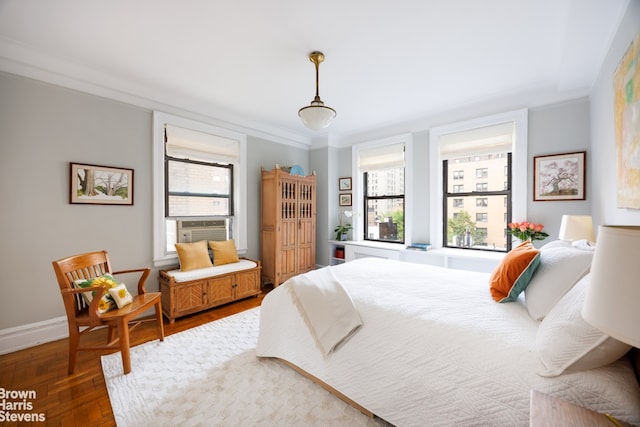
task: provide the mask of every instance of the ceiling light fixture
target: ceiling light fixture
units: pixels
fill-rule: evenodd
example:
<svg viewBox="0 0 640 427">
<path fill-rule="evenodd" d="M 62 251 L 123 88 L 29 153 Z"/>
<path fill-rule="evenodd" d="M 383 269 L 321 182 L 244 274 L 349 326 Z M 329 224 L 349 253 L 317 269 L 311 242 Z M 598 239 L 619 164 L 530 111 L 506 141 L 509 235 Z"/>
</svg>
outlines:
<svg viewBox="0 0 640 427">
<path fill-rule="evenodd" d="M 316 92 L 315 97 L 309 106 L 304 107 L 299 110 L 298 114 L 302 120 L 303 124 L 310 129 L 315 130 L 319 130 L 327 127 L 336 116 L 336 110 L 324 105 L 319 96 L 319 65 L 324 59 L 324 55 L 322 52 L 314 51 L 309 54 L 309 60 L 315 64 L 316 74 Z"/>
</svg>

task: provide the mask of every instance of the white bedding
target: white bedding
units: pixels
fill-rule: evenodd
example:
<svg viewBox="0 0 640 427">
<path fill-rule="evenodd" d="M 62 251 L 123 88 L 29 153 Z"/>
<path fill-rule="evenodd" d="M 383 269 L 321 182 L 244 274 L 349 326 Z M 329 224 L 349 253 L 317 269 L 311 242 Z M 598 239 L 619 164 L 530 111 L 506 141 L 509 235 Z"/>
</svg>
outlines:
<svg viewBox="0 0 640 427">
<path fill-rule="evenodd" d="M 339 349 L 325 358 L 316 345 L 290 295 L 290 283 L 285 283 L 269 293 L 262 303 L 260 332 L 256 351 L 259 356 L 280 358 L 290 362 L 326 383 L 383 419 L 397 426 L 452 425 L 477 426 L 506 426 L 529 425 L 529 391 L 536 389 L 596 410 L 608 412 L 625 421 L 640 424 L 640 391 L 629 362 L 622 360 L 603 368 L 551 378 L 536 375 L 539 366 L 535 346 L 538 322 L 531 319 L 522 301 L 499 304 L 490 299 L 487 274 L 370 258 L 365 258 L 332 267 L 334 275 L 352 297 L 364 325 Z"/>
</svg>

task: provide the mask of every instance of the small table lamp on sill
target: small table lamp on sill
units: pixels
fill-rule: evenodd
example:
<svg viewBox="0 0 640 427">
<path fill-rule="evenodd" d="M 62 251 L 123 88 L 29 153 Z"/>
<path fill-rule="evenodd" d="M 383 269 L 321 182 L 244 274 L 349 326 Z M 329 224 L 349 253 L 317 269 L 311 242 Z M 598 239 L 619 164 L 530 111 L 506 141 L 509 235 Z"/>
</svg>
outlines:
<svg viewBox="0 0 640 427">
<path fill-rule="evenodd" d="M 568 241 L 585 240 L 591 242 L 595 241 L 594 231 L 592 217 L 588 215 L 563 215 L 562 218 L 559 234 L 559 239 Z"/>
<path fill-rule="evenodd" d="M 638 258 L 640 251 L 640 226 L 600 226 L 598 230 L 598 240 L 592 262 L 590 285 L 587 290 L 582 311 L 582 315 L 585 321 L 614 338 L 640 349 L 640 262 Z"/>
</svg>

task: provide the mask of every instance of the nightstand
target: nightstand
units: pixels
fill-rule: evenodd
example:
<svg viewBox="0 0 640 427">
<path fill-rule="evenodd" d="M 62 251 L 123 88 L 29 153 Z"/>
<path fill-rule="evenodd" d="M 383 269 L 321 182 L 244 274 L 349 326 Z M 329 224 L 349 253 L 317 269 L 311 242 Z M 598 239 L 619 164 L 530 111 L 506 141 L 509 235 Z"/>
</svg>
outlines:
<svg viewBox="0 0 640 427">
<path fill-rule="evenodd" d="M 632 427 L 631 425 L 622 421 L 608 417 L 607 415 L 595 412 L 591 410 L 532 389 L 530 403 L 530 427 L 537 427 L 591 426 L 616 427 Z"/>
</svg>

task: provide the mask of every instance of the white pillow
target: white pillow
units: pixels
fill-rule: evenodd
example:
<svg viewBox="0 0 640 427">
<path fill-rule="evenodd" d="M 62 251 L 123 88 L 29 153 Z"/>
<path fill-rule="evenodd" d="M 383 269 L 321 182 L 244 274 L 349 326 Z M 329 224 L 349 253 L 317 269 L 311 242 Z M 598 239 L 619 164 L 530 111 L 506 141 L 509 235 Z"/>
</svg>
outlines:
<svg viewBox="0 0 640 427">
<path fill-rule="evenodd" d="M 550 245 L 555 242 L 551 242 L 540 249 L 540 264 L 525 291 L 526 305 L 530 316 L 535 320 L 542 320 L 563 295 L 577 283 L 583 276 L 589 272 L 593 255 L 593 252 L 572 247 L 570 243 Z"/>
<path fill-rule="evenodd" d="M 565 372 L 573 372 L 601 367 L 609 364 L 624 356 L 632 347 L 610 337 L 603 332 L 587 323 L 581 316 L 581 311 L 590 276 L 586 275 L 555 305 L 541 323 L 537 334 L 536 345 L 541 366 L 538 373 L 542 376 L 548 377 L 557 376 Z"/>
<path fill-rule="evenodd" d="M 540 250 L 542 250 L 559 247 L 569 248 L 572 247 L 572 243 L 568 241 L 562 240 L 555 240 L 544 244 L 544 245 L 540 247 Z"/>
<path fill-rule="evenodd" d="M 108 290 L 109 293 L 115 301 L 118 308 L 121 308 L 133 302 L 133 297 L 128 291 L 125 284 L 121 282 L 121 284 L 115 287 Z"/>
</svg>

